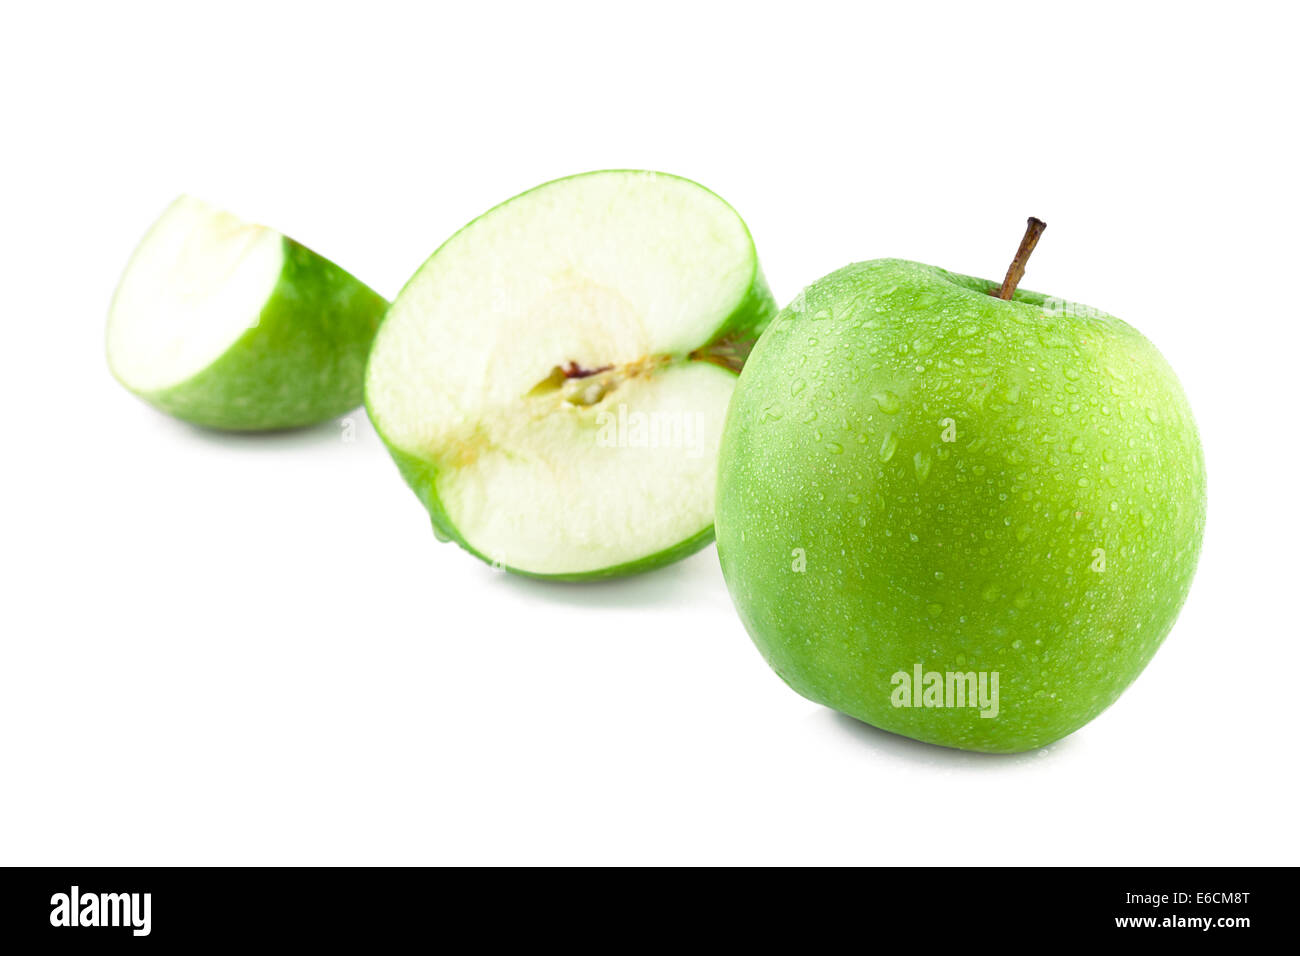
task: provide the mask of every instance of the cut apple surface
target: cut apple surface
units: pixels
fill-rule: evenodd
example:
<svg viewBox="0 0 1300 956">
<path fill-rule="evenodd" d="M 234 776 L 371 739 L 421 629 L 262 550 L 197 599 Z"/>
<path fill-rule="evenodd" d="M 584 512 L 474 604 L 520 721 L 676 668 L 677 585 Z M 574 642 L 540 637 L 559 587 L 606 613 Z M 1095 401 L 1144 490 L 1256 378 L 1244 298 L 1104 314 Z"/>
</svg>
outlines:
<svg viewBox="0 0 1300 956">
<path fill-rule="evenodd" d="M 700 185 L 671 175 L 635 171 L 605 171 L 550 182 L 498 206 L 450 238 L 420 269 L 395 300 L 376 339 L 367 370 L 366 401 L 371 416 L 406 478 L 426 506 L 438 533 L 494 564 L 529 575 L 580 578 L 646 570 L 696 550 L 711 540 L 717 448 L 730 395 L 747 351 L 775 311 L 749 233 L 734 209 Z"/>
<path fill-rule="evenodd" d="M 330 262 L 272 229 L 244 222 L 187 195 L 173 202 L 140 243 L 120 282 L 109 312 L 106 350 L 111 371 L 127 388 L 166 412 L 197 424 L 236 430 L 287 428 L 320 422 L 360 405 L 366 354 L 387 303 L 380 296 Z"/>
</svg>

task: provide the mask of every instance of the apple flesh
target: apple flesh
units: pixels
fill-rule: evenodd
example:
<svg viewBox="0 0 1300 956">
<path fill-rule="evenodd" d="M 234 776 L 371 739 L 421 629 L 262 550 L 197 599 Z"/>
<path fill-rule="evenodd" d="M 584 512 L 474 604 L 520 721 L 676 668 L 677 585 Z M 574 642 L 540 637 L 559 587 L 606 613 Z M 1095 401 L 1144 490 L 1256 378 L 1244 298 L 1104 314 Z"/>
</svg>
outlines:
<svg viewBox="0 0 1300 956">
<path fill-rule="evenodd" d="M 1039 747 L 1073 732 L 1107 708 L 1146 666 L 1173 624 L 1194 575 L 1205 519 L 1205 470 L 1192 412 L 1170 367 L 1143 335 L 1113 316 L 1023 290 L 1007 302 L 990 295 L 999 284 L 904 260 L 880 260 L 851 265 L 816 282 L 776 318 L 749 358 L 730 406 L 720 456 L 716 527 L 719 556 L 729 589 L 750 636 L 778 675 L 803 696 L 886 730 L 933 743 L 978 751 L 1013 752 Z M 999 675 L 996 716 L 943 694 L 924 701 L 915 676 L 930 674 Z"/>
<path fill-rule="evenodd" d="M 736 212 L 714 194 L 689 180 L 650 171 L 602 171 L 547 183 L 496 207 L 458 232 L 431 256 L 396 298 L 376 339 L 366 373 L 368 412 L 405 478 L 429 512 L 437 535 L 502 568 L 533 576 L 572 579 L 616 575 L 649 569 L 693 552 L 711 541 L 717 452 L 726 408 L 744 357 L 775 310 L 746 227 Z"/>
<path fill-rule="evenodd" d="M 125 271 L 111 304 L 107 330 L 107 352 L 110 369 L 124 386 L 160 410 L 198 425 L 230 430 L 270 430 L 312 425 L 361 405 L 364 368 L 368 350 L 388 302 L 334 264 L 272 229 L 247 223 L 185 195 L 167 209 L 139 245 Z"/>
</svg>

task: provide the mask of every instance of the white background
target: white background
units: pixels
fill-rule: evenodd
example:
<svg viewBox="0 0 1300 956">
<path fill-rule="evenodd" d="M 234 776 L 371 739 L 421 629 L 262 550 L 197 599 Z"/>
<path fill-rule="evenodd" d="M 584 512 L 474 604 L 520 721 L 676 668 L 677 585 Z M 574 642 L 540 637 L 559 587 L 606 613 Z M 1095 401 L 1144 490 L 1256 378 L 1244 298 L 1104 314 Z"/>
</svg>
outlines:
<svg viewBox="0 0 1300 956">
<path fill-rule="evenodd" d="M 1295 808 L 1300 635 L 1296 624 L 1297 90 L 1295 6 L 1086 4 L 1070 15 L 1051 5 L 800 3 L 788 4 L 382 4 L 9 4 L 0 25 L 4 507 L 0 636 L 0 862 L 38 864 L 378 863 L 1299 863 Z M 165 419 L 113 382 L 103 360 L 103 317 L 118 275 L 139 236 L 175 193 L 190 192 L 293 235 L 391 296 L 443 238 L 494 203 L 553 177 L 603 167 L 646 167 L 684 174 L 717 190 L 747 218 L 778 300 L 848 261 L 894 255 L 999 278 L 1030 214 L 1049 221 L 1024 285 L 1122 315 L 1154 340 L 1180 374 L 1202 428 L 1210 480 L 1209 524 L 1199 573 L 1178 625 L 1145 673 L 1112 709 L 1065 741 L 1030 755 L 987 758 L 888 736 L 800 699 L 768 671 L 733 612 L 712 548 L 661 572 L 609 584 L 561 587 L 501 575 L 431 536 L 427 519 L 359 410 L 352 444 L 338 422 L 290 435 L 226 438 Z"/>
</svg>

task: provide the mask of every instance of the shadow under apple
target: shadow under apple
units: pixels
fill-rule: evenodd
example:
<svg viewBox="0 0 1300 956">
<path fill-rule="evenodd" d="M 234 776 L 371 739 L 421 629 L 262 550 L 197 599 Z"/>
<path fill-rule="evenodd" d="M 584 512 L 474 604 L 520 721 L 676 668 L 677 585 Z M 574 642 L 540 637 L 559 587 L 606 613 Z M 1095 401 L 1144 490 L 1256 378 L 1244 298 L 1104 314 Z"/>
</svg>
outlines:
<svg viewBox="0 0 1300 956">
<path fill-rule="evenodd" d="M 710 545 L 699 552 L 684 559 L 657 569 L 624 577 L 581 581 L 557 581 L 533 578 L 499 571 L 483 566 L 483 573 L 492 577 L 501 587 L 521 595 L 552 603 L 559 603 L 582 608 L 630 608 L 646 611 L 665 612 L 678 610 L 685 606 L 699 606 L 718 603 L 729 608 L 714 545 Z"/>
<path fill-rule="evenodd" d="M 1072 746 L 1070 737 L 1034 750 L 1017 753 L 986 753 L 962 750 L 925 742 L 884 730 L 837 711 L 824 709 L 817 715 L 819 722 L 832 724 L 843 737 L 850 738 L 876 752 L 904 762 L 950 769 L 1001 770 L 1022 767 L 1027 764 L 1054 761 Z"/>
</svg>

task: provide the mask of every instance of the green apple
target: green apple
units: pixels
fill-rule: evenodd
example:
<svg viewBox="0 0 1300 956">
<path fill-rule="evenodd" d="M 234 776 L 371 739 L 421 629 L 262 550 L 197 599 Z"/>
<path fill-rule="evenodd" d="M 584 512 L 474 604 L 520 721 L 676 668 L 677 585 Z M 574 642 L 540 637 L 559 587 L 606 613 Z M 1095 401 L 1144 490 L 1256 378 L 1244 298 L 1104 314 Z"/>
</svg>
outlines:
<svg viewBox="0 0 1300 956">
<path fill-rule="evenodd" d="M 496 566 L 531 576 L 576 579 L 624 574 L 653 568 L 691 553 L 711 541 L 717 450 L 726 409 L 745 355 L 776 309 L 763 278 L 749 232 L 737 213 L 716 195 L 692 181 L 660 173 L 622 170 L 587 173 L 547 183 L 497 206 L 458 232 L 429 258 L 397 296 L 374 343 L 366 374 L 367 410 L 404 477 L 429 512 L 436 534 Z"/>
<path fill-rule="evenodd" d="M 124 386 L 154 406 L 178 418 L 203 426 L 232 430 L 283 429 L 319 423 L 360 405 L 366 356 L 387 304 L 382 297 L 326 259 L 271 229 L 247 223 L 185 195 L 168 208 L 137 247 L 121 279 L 110 308 L 107 331 L 109 368 Z"/>
<path fill-rule="evenodd" d="M 1145 667 L 1172 626 L 1192 581 L 1205 520 L 1205 470 L 1193 416 L 1175 375 L 1151 343 L 1123 321 L 1093 309 L 1013 288 L 1019 276 L 1009 273 L 1003 300 L 995 283 L 908 261 L 879 260 L 850 265 L 814 283 L 774 321 L 747 361 L 731 404 L 720 453 L 716 527 L 719 556 L 729 589 L 749 634 L 776 673 L 799 694 L 877 727 L 928 742 L 976 751 L 1013 752 L 1039 747 L 1072 733 L 1108 707 Z"/>
</svg>

